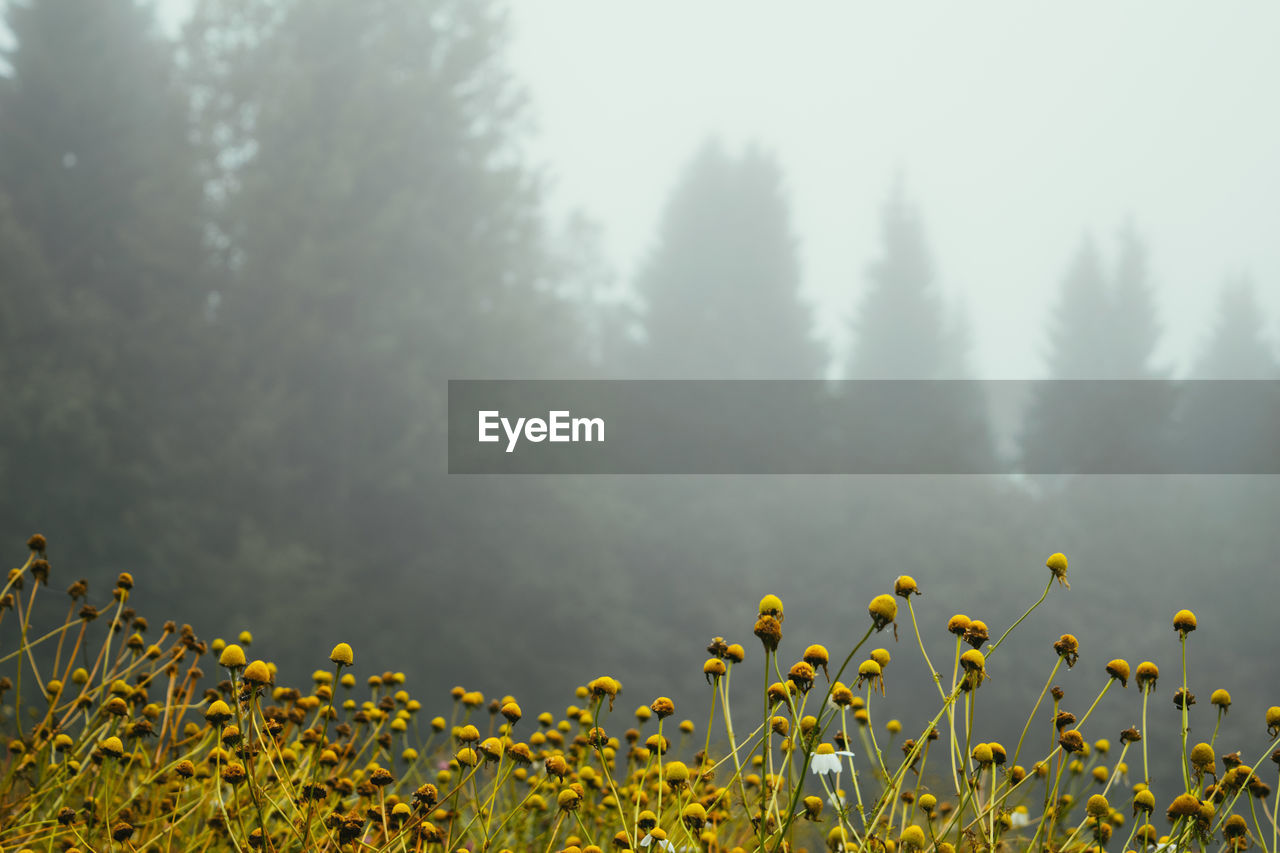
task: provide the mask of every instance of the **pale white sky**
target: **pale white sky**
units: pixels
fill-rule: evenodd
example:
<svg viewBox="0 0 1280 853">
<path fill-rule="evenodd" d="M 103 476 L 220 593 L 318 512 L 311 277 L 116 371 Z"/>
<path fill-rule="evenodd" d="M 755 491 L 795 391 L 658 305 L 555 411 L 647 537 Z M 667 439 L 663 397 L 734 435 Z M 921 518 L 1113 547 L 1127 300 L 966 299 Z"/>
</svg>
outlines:
<svg viewBox="0 0 1280 853">
<path fill-rule="evenodd" d="M 1273 346 L 1280 338 L 1280 115 L 1273 102 L 1280 85 L 1280 4 L 1266 0 L 1126 0 L 926 2 L 711 0 L 511 0 L 511 67 L 527 88 L 536 127 L 525 149 L 551 178 L 551 208 L 558 217 L 579 209 L 601 225 L 608 260 L 627 283 L 654 239 L 664 200 L 693 151 L 712 133 L 734 147 L 755 140 L 776 152 L 787 175 L 806 288 L 824 336 L 838 346 L 865 281 L 863 272 L 878 249 L 878 212 L 898 173 L 923 216 L 943 290 L 968 309 L 977 371 L 986 379 L 1042 376 L 1045 321 L 1071 257 L 1087 231 L 1111 260 L 1119 228 L 1130 219 L 1145 240 L 1165 334 L 1159 359 L 1180 373 L 1199 350 L 1227 276 L 1249 274 L 1263 299 Z M 160 0 L 169 27 L 179 19 L 190 0 Z"/>
<path fill-rule="evenodd" d="M 512 3 L 512 67 L 528 86 L 538 131 L 527 150 L 549 169 L 558 213 L 579 207 L 602 224 L 609 258 L 627 281 L 652 242 L 662 205 L 687 158 L 713 132 L 732 145 L 756 139 L 776 151 L 788 176 L 807 289 L 827 335 L 838 338 L 864 284 L 863 271 L 878 247 L 878 210 L 899 170 L 925 218 L 943 288 L 966 302 L 980 374 L 990 378 L 1041 376 L 1045 318 L 1070 258 L 1087 230 L 1111 256 L 1119 227 L 1130 217 L 1146 240 L 1166 334 L 1163 360 L 1180 369 L 1198 348 L 1225 276 L 1251 273 L 1267 305 L 1273 341 L 1280 315 L 1280 119 L 1273 102 L 1280 78 L 1280 4 L 1269 2 L 981 2 L 816 2 L 528 0 Z"/>
</svg>

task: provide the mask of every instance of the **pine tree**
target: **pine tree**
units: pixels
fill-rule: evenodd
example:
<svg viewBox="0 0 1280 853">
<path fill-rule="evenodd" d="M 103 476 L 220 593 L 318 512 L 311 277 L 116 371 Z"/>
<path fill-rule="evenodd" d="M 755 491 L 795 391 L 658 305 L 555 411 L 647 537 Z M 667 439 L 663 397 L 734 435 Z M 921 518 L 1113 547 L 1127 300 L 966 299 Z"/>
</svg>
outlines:
<svg viewBox="0 0 1280 853">
<path fill-rule="evenodd" d="M 1100 347 L 1100 356 L 1105 359 L 1103 370 L 1107 378 L 1144 380 L 1167 378 L 1167 372 L 1155 366 L 1154 359 L 1161 331 L 1149 276 L 1146 249 L 1131 222 L 1120 230 L 1115 277 L 1110 296 L 1110 307 L 1100 327 L 1105 334 Z"/>
<path fill-rule="evenodd" d="M 1024 421 L 1021 439 L 1022 470 L 1037 474 L 1114 473 L 1159 472 L 1168 460 L 1170 420 L 1174 403 L 1172 387 L 1158 381 L 1164 374 L 1152 365 L 1159 329 L 1147 273 L 1145 251 L 1132 227 L 1122 230 L 1115 276 L 1106 276 L 1096 247 L 1087 237 L 1082 243 L 1063 282 L 1058 306 L 1048 321 L 1048 380 L 1036 383 Z"/>
<path fill-rule="evenodd" d="M 900 181 L 881 210 L 881 255 L 866 271 L 869 285 L 855 317 L 847 375 L 851 379 L 938 379 L 959 375 L 956 367 L 962 355 L 950 349 L 943 301 L 937 287 L 934 265 L 918 212 L 909 204 Z"/>
<path fill-rule="evenodd" d="M 894 383 L 870 383 L 851 386 L 842 445 L 864 456 L 848 463 L 858 470 L 989 473 L 996 465 L 985 395 L 981 383 L 972 380 L 967 367 L 967 331 L 961 310 L 950 312 L 938 288 L 934 264 L 920 216 L 907 199 L 901 181 L 894 188 L 882 211 L 880 254 L 867 270 L 868 288 L 855 315 L 847 374 L 853 380 L 900 380 Z"/>
<path fill-rule="evenodd" d="M 0 84 L 0 187 L 13 223 L 29 239 L 38 278 L 5 282 L 30 298 L 22 308 L 24 326 L 41 331 L 38 345 L 49 353 L 38 374 L 20 372 L 11 388 L 40 383 L 25 414 L 27 425 L 43 422 L 49 427 L 25 434 L 10 470 L 25 486 L 12 494 L 3 514 L 22 526 L 66 527 L 65 545 L 84 544 L 86 557 L 163 561 L 188 527 L 175 499 L 194 485 L 203 431 L 197 390 L 203 361 L 200 311 L 207 294 L 204 263 L 201 183 L 187 133 L 186 105 L 170 46 L 157 34 L 150 8 L 133 2 L 83 3 L 73 0 L 32 0 L 8 4 L 7 19 L 13 42 L 5 57 L 11 73 Z M 28 352 L 6 357 L 25 361 Z"/>
<path fill-rule="evenodd" d="M 1216 320 L 1203 350 L 1192 371 L 1192 380 L 1182 402 L 1178 427 L 1178 447 L 1184 469 L 1196 473 L 1274 473 L 1280 460 L 1280 389 L 1280 365 L 1265 332 L 1265 317 L 1252 284 L 1244 279 L 1228 282 L 1222 289 Z"/>
<path fill-rule="evenodd" d="M 1248 279 L 1236 279 L 1227 282 L 1222 288 L 1215 324 L 1191 373 L 1193 378 L 1201 380 L 1267 380 L 1280 378 L 1280 363 L 1266 332 L 1266 314 L 1258 300 L 1255 286 Z"/>
<path fill-rule="evenodd" d="M 825 354 L 812 335 L 812 318 L 799 293 L 800 271 L 781 170 L 773 156 L 755 147 L 735 157 L 716 142 L 708 142 L 693 158 L 667 204 L 655 246 L 638 277 L 636 288 L 644 306 L 644 343 L 639 348 L 633 374 L 647 378 L 762 379 L 816 379 L 824 374 Z"/>
<path fill-rule="evenodd" d="M 188 36 L 202 137 L 217 145 L 219 156 L 208 164 L 217 194 L 227 281 L 217 324 L 237 354 L 229 368 L 240 380 L 243 417 L 234 422 L 232 439 L 240 449 L 239 479 L 265 495 L 253 528 L 306 544 L 296 562 L 351 559 L 363 538 L 375 538 L 407 567 L 423 562 L 421 545 L 403 536 L 405 518 L 434 518 L 442 524 L 460 524 L 463 508 L 435 477 L 443 472 L 446 379 L 500 376 L 527 378 L 561 374 L 576 363 L 571 315 L 556 295 L 545 248 L 537 183 L 517 155 L 524 103 L 503 60 L 505 25 L 499 10 L 489 2 L 399 0 L 374 4 L 313 0 L 277 3 L 207 0 L 197 8 Z"/>
</svg>

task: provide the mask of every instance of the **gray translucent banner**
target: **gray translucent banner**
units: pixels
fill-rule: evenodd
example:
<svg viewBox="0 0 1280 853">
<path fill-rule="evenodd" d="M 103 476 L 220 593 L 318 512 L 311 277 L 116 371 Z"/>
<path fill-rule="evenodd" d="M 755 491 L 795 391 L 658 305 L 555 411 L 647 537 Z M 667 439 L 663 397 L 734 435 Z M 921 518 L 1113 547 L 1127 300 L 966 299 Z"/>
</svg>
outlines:
<svg viewBox="0 0 1280 853">
<path fill-rule="evenodd" d="M 454 380 L 449 382 L 449 473 L 457 474 L 958 474 L 1096 475 L 1119 474 L 1280 474 L 1280 381 L 580 381 Z"/>
</svg>

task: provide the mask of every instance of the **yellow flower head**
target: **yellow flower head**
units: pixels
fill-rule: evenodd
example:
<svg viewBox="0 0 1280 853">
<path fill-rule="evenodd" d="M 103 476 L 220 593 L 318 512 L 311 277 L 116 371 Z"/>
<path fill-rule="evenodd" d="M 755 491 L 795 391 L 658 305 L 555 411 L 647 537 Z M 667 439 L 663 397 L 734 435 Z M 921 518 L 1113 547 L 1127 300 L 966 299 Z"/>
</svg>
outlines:
<svg viewBox="0 0 1280 853">
<path fill-rule="evenodd" d="M 330 657 L 330 661 L 340 667 L 349 667 L 353 665 L 353 649 L 348 643 L 342 642 L 336 645 L 331 652 Z"/>
<path fill-rule="evenodd" d="M 1106 797 L 1101 794 L 1095 794 L 1088 799 L 1086 806 L 1086 814 L 1092 817 L 1099 818 L 1107 818 L 1110 814 L 1110 806 Z"/>
<path fill-rule="evenodd" d="M 272 684 L 273 679 L 273 675 L 270 668 L 267 663 L 261 660 L 256 660 L 245 667 L 242 677 L 248 683 L 260 686 Z"/>
<path fill-rule="evenodd" d="M 1120 680 L 1123 687 L 1127 687 L 1127 683 L 1130 673 L 1130 667 L 1127 661 L 1118 658 L 1110 661 L 1106 666 L 1106 671 L 1113 679 Z"/>
<path fill-rule="evenodd" d="M 1070 585 L 1066 578 L 1068 567 L 1068 561 L 1066 557 L 1063 553 L 1054 553 L 1047 559 L 1046 564 L 1054 578 L 1063 586 L 1069 589 Z"/>
<path fill-rule="evenodd" d="M 896 622 L 897 604 L 892 595 L 882 594 L 872 599 L 868 606 L 868 611 L 873 623 L 874 628 L 878 631 L 890 624 L 894 624 L 895 640 L 897 635 Z"/>
<path fill-rule="evenodd" d="M 1269 735 L 1275 736 L 1280 733 L 1280 707 L 1276 706 L 1272 706 L 1265 712 L 1265 720 Z"/>
<path fill-rule="evenodd" d="M 1189 760 L 1195 770 L 1202 773 L 1213 773 L 1216 762 L 1216 757 L 1212 746 L 1207 743 L 1202 742 L 1195 745 L 1189 753 Z"/>
<path fill-rule="evenodd" d="M 248 663 L 244 652 L 240 645 L 234 644 L 228 644 L 223 649 L 219 658 L 219 665 L 229 669 L 236 669 L 243 668 Z"/>
<path fill-rule="evenodd" d="M 780 622 L 784 621 L 783 604 L 780 598 L 772 593 L 763 597 L 759 603 L 758 616 L 771 616 L 775 618 Z"/>
<path fill-rule="evenodd" d="M 1197 621 L 1193 612 L 1187 609 L 1183 609 L 1176 612 L 1173 619 L 1173 626 L 1180 636 L 1184 637 L 1197 628 Z"/>
<path fill-rule="evenodd" d="M 909 825 L 902 832 L 899 839 L 899 845 L 902 850 L 922 850 L 926 845 L 926 837 L 924 831 L 917 825 Z"/>
<path fill-rule="evenodd" d="M 1151 690 L 1155 688 L 1159 674 L 1158 666 L 1154 662 L 1147 661 L 1140 664 L 1137 668 L 1135 677 L 1139 688 L 1145 691 Z"/>
</svg>

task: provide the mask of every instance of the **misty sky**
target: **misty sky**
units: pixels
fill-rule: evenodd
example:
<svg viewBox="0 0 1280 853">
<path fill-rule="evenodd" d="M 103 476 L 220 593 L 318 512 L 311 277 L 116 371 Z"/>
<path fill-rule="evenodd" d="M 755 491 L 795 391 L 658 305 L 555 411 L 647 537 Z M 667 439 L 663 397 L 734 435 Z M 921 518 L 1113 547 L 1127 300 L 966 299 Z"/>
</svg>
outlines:
<svg viewBox="0 0 1280 853">
<path fill-rule="evenodd" d="M 989 378 L 1042 376 L 1044 318 L 1081 236 L 1090 231 L 1110 262 L 1120 226 L 1130 218 L 1149 245 L 1151 271 L 1166 331 L 1162 363 L 1180 370 L 1199 348 L 1225 277 L 1248 273 L 1266 304 L 1273 342 L 1280 320 L 1280 119 L 1272 103 L 1280 68 L 1280 4 L 1257 2 L 891 4 L 812 2 L 801 5 L 723 0 L 600 3 L 593 0 L 539 0 L 512 5 L 512 66 L 528 87 L 538 128 L 528 151 L 548 168 L 558 213 L 578 207 L 603 225 L 609 259 L 626 282 L 651 245 L 664 200 L 692 151 L 711 133 L 733 146 L 756 139 L 777 152 L 788 177 L 807 290 L 820 307 L 823 332 L 839 335 L 864 284 L 863 271 L 878 247 L 878 211 L 899 172 L 923 215 L 944 289 L 967 303 L 977 370 Z"/>
</svg>

